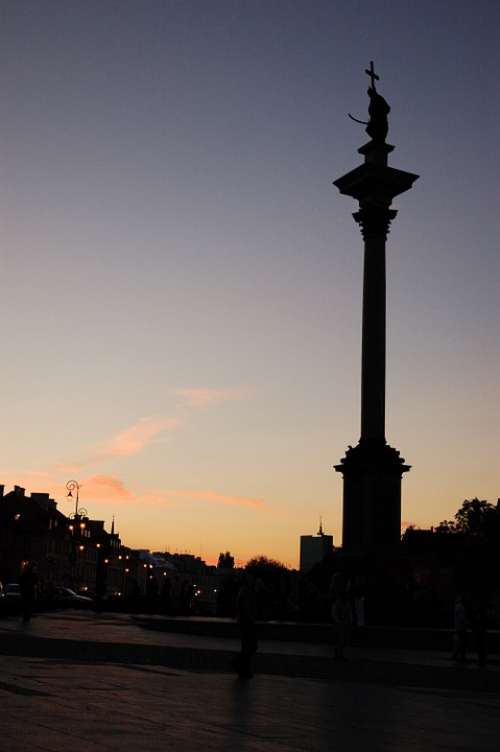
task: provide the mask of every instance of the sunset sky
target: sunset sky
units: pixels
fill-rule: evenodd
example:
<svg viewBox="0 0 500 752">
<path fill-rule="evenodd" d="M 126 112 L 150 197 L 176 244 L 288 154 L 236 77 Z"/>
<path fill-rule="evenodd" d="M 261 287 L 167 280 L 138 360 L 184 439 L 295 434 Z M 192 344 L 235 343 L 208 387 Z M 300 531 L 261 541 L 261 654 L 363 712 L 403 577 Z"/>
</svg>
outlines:
<svg viewBox="0 0 500 752">
<path fill-rule="evenodd" d="M 403 520 L 423 527 L 453 515 L 463 499 L 477 496 L 495 502 L 500 493 L 500 228 L 499 179 L 500 65 L 498 51 L 500 4 L 495 0 L 377 0 L 6 0 L 0 3 L 0 236 L 2 281 L 0 482 L 54 494 L 62 511 L 71 512 L 64 486 L 73 477 L 81 484 L 81 502 L 93 518 L 110 520 L 114 513 L 123 542 L 131 546 L 194 552 L 211 561 L 228 548 L 240 562 L 260 552 L 297 566 L 299 535 L 315 532 L 321 514 L 325 530 L 341 543 L 342 478 L 331 468 L 359 438 L 362 259 L 362 237 L 351 216 L 357 205 L 334 189 L 331 182 L 360 163 L 356 149 L 367 140 L 364 129 L 347 118 L 347 111 L 363 119 L 368 108 L 366 67 L 372 58 L 381 77 L 379 88 L 391 105 L 389 141 L 396 145 L 390 164 L 421 176 L 411 191 L 400 198 L 388 243 L 388 342 L 387 437 L 413 467 L 403 480 Z"/>
</svg>

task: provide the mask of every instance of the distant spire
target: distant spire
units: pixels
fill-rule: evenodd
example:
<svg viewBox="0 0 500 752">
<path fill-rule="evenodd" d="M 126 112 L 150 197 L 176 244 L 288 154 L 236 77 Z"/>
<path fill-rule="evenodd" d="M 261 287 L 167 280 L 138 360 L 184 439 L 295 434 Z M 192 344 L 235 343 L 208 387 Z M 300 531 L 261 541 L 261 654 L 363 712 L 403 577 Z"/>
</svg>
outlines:
<svg viewBox="0 0 500 752">
<path fill-rule="evenodd" d="M 111 535 L 114 535 L 115 531 L 115 517 L 114 514 L 112 518 Z"/>
<path fill-rule="evenodd" d="M 318 533 L 318 535 L 322 536 L 324 535 L 322 525 L 322 518 L 320 515 L 320 523 Z"/>
</svg>

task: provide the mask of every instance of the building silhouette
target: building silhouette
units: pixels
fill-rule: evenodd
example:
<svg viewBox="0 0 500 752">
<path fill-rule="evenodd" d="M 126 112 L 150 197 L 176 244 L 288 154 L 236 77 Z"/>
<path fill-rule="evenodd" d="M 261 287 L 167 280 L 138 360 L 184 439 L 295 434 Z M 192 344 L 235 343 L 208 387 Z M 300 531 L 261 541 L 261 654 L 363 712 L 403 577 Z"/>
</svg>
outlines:
<svg viewBox="0 0 500 752">
<path fill-rule="evenodd" d="M 140 590 L 145 591 L 146 576 L 138 553 L 122 545 L 121 541 L 113 526 L 111 533 L 105 530 L 104 521 L 93 520 L 86 516 L 73 514 L 70 518 L 58 510 L 56 501 L 47 494 L 34 492 L 27 496 L 24 488 L 16 485 L 13 490 L 4 495 L 4 486 L 0 484 L 0 583 L 17 583 L 22 569 L 28 561 L 36 564 L 42 588 L 69 587 L 80 593 L 95 594 L 99 588 L 104 595 L 119 597 L 130 592 L 132 582 L 137 583 Z"/>
<path fill-rule="evenodd" d="M 333 549 L 333 536 L 324 533 L 321 519 L 317 535 L 304 535 L 300 536 L 300 571 L 307 574 L 315 565 L 323 560 Z"/>
</svg>

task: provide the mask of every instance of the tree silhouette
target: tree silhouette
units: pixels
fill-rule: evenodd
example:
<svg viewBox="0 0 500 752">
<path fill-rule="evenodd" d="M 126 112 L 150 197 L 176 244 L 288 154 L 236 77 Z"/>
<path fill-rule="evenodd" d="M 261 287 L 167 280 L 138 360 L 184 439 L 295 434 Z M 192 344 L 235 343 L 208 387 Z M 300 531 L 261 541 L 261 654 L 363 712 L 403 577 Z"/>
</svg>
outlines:
<svg viewBox="0 0 500 752">
<path fill-rule="evenodd" d="M 465 500 L 455 516 L 456 526 L 459 531 L 474 535 L 485 535 L 489 526 L 493 523 L 497 513 L 497 509 L 491 504 L 485 500 L 480 500 L 476 497 L 471 500 Z"/>
<path fill-rule="evenodd" d="M 220 553 L 218 559 L 217 568 L 222 569 L 234 569 L 235 562 L 233 557 L 228 550 L 225 553 L 223 552 Z"/>
<path fill-rule="evenodd" d="M 461 533 L 466 535 L 485 538 L 489 539 L 498 538 L 500 531 L 500 510 L 499 505 L 495 506 L 485 500 L 481 500 L 476 497 L 470 500 L 464 500 L 459 510 L 456 512 L 454 521 L 450 521 L 446 520 L 442 521 L 436 529 L 436 532 L 451 533 Z"/>
<path fill-rule="evenodd" d="M 255 578 L 258 589 L 258 605 L 261 618 L 280 618 L 286 610 L 286 603 L 289 591 L 289 570 L 280 562 L 261 555 L 253 558 L 247 562 L 245 570 Z"/>
<path fill-rule="evenodd" d="M 264 582 L 269 581 L 274 581 L 280 578 L 283 574 L 287 572 L 287 568 L 282 563 L 262 555 L 249 559 L 244 569 L 256 577 L 260 577 Z"/>
</svg>

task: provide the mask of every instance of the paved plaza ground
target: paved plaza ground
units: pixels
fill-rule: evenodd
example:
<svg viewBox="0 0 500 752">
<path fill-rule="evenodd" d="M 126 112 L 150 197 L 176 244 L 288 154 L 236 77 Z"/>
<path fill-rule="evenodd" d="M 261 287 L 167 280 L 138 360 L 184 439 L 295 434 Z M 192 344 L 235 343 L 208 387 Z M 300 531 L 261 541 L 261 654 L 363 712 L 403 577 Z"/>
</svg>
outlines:
<svg viewBox="0 0 500 752">
<path fill-rule="evenodd" d="M 0 620 L 0 752 L 55 752 L 112 751 L 239 752 L 362 750 L 379 751 L 445 750 L 498 751 L 500 734 L 500 670 L 496 664 L 483 671 L 471 663 L 459 670 L 444 655 L 412 654 L 403 651 L 376 653 L 351 652 L 350 659 L 340 666 L 331 661 L 331 646 L 281 643 L 263 645 L 259 673 L 250 681 L 241 681 L 230 672 L 230 659 L 238 645 L 226 640 L 160 633 L 142 629 L 128 616 L 65 613 L 38 617 L 26 628 L 16 619 Z M 309 677 L 299 675 L 302 662 L 324 667 Z M 80 655 L 67 646 L 81 645 Z M 141 654 L 147 661 L 135 662 Z"/>
</svg>

